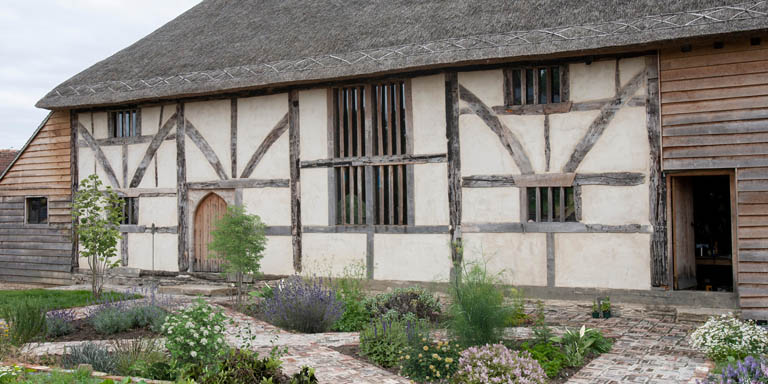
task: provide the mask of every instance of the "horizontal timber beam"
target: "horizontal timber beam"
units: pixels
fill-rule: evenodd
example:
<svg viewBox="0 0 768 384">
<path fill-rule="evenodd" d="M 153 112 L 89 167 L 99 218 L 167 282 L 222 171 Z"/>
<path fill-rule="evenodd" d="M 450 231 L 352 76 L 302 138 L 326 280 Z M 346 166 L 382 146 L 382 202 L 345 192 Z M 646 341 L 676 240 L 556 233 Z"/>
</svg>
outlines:
<svg viewBox="0 0 768 384">
<path fill-rule="evenodd" d="M 534 223 L 462 223 L 462 229 L 464 233 L 651 233 L 651 227 L 647 225 L 634 224 L 620 225 L 587 224 L 575 222 L 542 222 Z"/>
<path fill-rule="evenodd" d="M 555 187 L 560 186 L 567 187 L 577 185 L 633 186 L 642 184 L 645 180 L 645 175 L 641 173 L 619 172 L 611 172 L 607 173 L 579 173 L 520 175 L 478 175 L 462 177 L 462 186 L 466 188 L 472 188 L 517 187 Z"/>
<path fill-rule="evenodd" d="M 414 155 L 406 154 L 404 155 L 361 157 L 334 158 L 306 161 L 301 161 L 301 168 L 308 168 L 341 167 L 354 166 L 379 165 L 411 164 L 428 163 L 443 163 L 447 161 L 447 154 L 434 154 Z"/>
<path fill-rule="evenodd" d="M 151 226 L 141 225 L 120 225 L 119 231 L 123 233 L 152 233 L 153 230 Z M 169 226 L 167 227 L 154 227 L 154 233 L 173 234 L 178 234 L 178 226 Z"/>
<path fill-rule="evenodd" d="M 397 226 L 381 225 L 373 226 L 373 233 L 392 234 L 449 234 L 449 225 L 437 225 L 433 226 L 425 225 L 421 226 L 417 225 Z M 326 234 L 339 233 L 366 234 L 371 230 L 367 225 L 354 225 L 344 226 L 340 225 L 338 226 L 302 226 L 302 233 Z M 291 236 L 291 228 L 288 226 L 268 226 L 265 232 L 267 236 Z"/>
<path fill-rule="evenodd" d="M 189 189 L 221 189 L 244 188 L 288 188 L 290 184 L 290 180 L 286 179 L 227 179 L 229 180 L 224 180 L 205 182 L 191 182 L 187 184 Z"/>
</svg>

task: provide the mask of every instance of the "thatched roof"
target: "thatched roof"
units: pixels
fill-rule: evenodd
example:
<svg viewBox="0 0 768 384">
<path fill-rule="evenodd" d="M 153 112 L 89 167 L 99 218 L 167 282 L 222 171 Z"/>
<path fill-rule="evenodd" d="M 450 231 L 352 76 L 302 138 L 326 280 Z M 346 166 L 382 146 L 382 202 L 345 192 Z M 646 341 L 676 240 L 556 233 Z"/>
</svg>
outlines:
<svg viewBox="0 0 768 384">
<path fill-rule="evenodd" d="M 480 0 L 315 0 L 206 0 L 136 43 L 66 81 L 43 98 L 37 105 L 49 109 L 122 103 L 319 81 L 463 63 L 481 63 L 488 60 L 586 51 L 614 47 L 634 46 L 693 37 L 768 29 L 768 2 L 736 0 Z"/>
</svg>

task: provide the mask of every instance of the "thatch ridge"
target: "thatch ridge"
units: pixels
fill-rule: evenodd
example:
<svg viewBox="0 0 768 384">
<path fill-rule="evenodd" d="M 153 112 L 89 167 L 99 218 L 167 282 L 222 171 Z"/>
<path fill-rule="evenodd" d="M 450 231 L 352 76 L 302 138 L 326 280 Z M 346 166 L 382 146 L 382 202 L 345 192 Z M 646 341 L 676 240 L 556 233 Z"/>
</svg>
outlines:
<svg viewBox="0 0 768 384">
<path fill-rule="evenodd" d="M 308 2 L 299 0 L 270 1 L 266 0 L 207 0 L 124 50 L 84 71 L 56 88 L 38 103 L 39 108 L 57 108 L 120 103 L 185 95 L 202 94 L 299 82 L 317 81 L 465 62 L 645 44 L 674 39 L 768 29 L 768 1 L 697 0 L 672 1 L 640 0 L 621 2 L 610 0 L 558 1 L 548 0 L 421 1 L 397 0 L 361 2 L 357 0 Z"/>
</svg>

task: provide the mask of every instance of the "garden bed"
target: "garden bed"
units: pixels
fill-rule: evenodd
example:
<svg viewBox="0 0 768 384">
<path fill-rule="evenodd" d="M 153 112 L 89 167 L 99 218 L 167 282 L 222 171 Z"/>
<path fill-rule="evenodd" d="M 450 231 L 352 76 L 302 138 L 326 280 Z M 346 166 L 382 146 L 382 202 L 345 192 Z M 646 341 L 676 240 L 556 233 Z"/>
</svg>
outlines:
<svg viewBox="0 0 768 384">
<path fill-rule="evenodd" d="M 79 319 L 71 322 L 73 329 L 71 333 L 55 337 L 47 337 L 45 341 L 52 342 L 87 341 L 129 339 L 149 338 L 160 337 L 158 333 L 154 332 L 148 327 L 135 328 L 112 334 L 106 334 L 98 332 L 89 322 L 87 319 Z"/>
</svg>

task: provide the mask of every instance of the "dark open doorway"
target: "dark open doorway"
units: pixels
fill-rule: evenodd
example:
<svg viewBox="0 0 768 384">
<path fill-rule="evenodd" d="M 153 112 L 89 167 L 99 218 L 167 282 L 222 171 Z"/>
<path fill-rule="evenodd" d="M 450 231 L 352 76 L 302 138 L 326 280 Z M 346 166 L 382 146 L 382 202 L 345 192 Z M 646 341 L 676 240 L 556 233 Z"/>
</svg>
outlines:
<svg viewBox="0 0 768 384">
<path fill-rule="evenodd" d="M 671 176 L 673 261 L 674 265 L 674 288 L 681 290 L 733 291 L 733 258 L 731 196 L 731 175 L 704 175 L 700 176 Z"/>
</svg>

